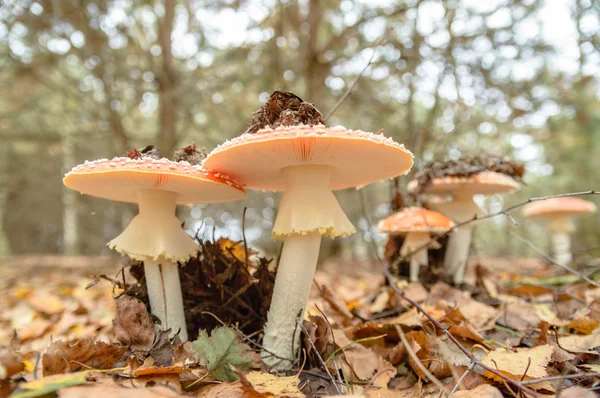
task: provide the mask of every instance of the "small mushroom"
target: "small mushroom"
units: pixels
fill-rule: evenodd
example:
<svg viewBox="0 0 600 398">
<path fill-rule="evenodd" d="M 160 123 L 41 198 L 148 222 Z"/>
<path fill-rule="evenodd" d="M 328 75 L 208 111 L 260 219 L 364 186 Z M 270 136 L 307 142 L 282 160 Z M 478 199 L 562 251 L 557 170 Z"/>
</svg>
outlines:
<svg viewBox="0 0 600 398">
<path fill-rule="evenodd" d="M 403 245 L 400 250 L 400 255 L 405 256 L 412 253 L 410 261 L 410 281 L 417 282 L 421 266 L 428 266 L 428 255 L 427 248 L 421 248 L 431 240 L 430 234 L 441 234 L 446 232 L 454 226 L 454 224 L 451 219 L 437 212 L 416 207 L 408 207 L 380 221 L 378 227 L 379 231 L 390 234 L 406 234 Z M 435 241 L 429 246 L 435 248 L 438 246 Z"/>
<path fill-rule="evenodd" d="M 559 197 L 533 202 L 523 206 L 522 213 L 526 218 L 543 220 L 547 222 L 548 228 L 552 234 L 552 245 L 555 258 L 558 263 L 566 265 L 572 262 L 572 256 L 570 238 L 570 233 L 574 232 L 576 228 L 573 218 L 591 214 L 597 212 L 597 207 L 594 203 L 579 198 L 571 197 Z"/>
<path fill-rule="evenodd" d="M 490 195 L 508 192 L 519 188 L 520 184 L 509 176 L 495 172 L 485 171 L 467 176 L 456 175 L 434 178 L 424 189 L 425 193 L 441 196 L 446 195 L 451 196 L 452 200 L 446 203 L 442 200 L 438 200 L 432 205 L 433 209 L 449 217 L 457 223 L 465 222 L 475 216 L 482 216 L 482 211 L 473 200 L 475 194 Z M 452 278 L 455 284 L 460 284 L 463 280 L 471 242 L 474 223 L 470 223 L 456 229 L 450 238 L 444 260 L 444 265 L 447 275 Z M 418 182 L 414 180 L 409 183 L 409 191 L 416 191 L 418 187 Z"/>
<path fill-rule="evenodd" d="M 396 142 L 381 135 L 335 127 L 297 125 L 262 129 L 253 134 L 244 134 L 225 143 L 209 154 L 203 165 L 208 169 L 221 170 L 239 180 L 248 188 L 272 191 L 283 191 L 278 213 L 273 229 L 273 236 L 284 240 L 272 301 L 265 330 L 261 355 L 263 361 L 273 369 L 283 371 L 291 369 L 296 359 L 296 352 L 300 346 L 300 329 L 297 323 L 305 311 L 316 267 L 322 234 L 333 238 L 354 233 L 355 229 L 344 213 L 332 192 L 336 190 L 362 186 L 370 183 L 404 174 L 412 167 L 413 159 L 412 153 Z"/>
<path fill-rule="evenodd" d="M 110 248 L 143 263 L 151 310 L 161 321 L 161 328 L 179 334 L 183 341 L 188 339 L 177 262 L 185 262 L 198 251 L 199 246 L 183 229 L 175 214 L 176 204 L 215 203 L 239 200 L 246 196 L 242 187 L 223 174 L 204 170 L 199 166 L 193 166 L 186 162 L 173 162 L 167 159 L 158 160 L 146 157 L 118 157 L 111 160 L 102 159 L 76 166 L 65 177 L 63 181 L 66 186 L 82 193 L 111 200 L 138 204 L 139 212 L 123 232 L 107 244 Z"/>
</svg>

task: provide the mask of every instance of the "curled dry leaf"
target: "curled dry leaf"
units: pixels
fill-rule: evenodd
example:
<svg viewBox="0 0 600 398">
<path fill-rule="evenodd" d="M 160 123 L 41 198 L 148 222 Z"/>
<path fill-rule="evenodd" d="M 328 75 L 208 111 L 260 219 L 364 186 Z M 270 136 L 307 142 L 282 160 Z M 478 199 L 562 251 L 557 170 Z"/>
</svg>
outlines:
<svg viewBox="0 0 600 398">
<path fill-rule="evenodd" d="M 115 306 L 115 317 L 113 321 L 113 327 L 115 336 L 118 341 L 129 346 L 134 351 L 149 351 L 153 345 L 155 334 L 153 322 L 151 320 L 145 305 L 142 301 L 134 297 L 127 295 L 121 295 L 116 299 Z"/>
<path fill-rule="evenodd" d="M 335 338 L 335 342 L 338 347 L 342 349 L 346 361 L 356 376 L 360 380 L 369 380 L 379 371 L 380 360 L 379 356 L 373 351 L 363 346 L 359 343 L 355 343 L 348 338 L 344 333 L 344 332 L 338 329 L 334 329 L 333 332 Z"/>
<path fill-rule="evenodd" d="M 159 366 L 153 358 L 149 356 L 140 367 L 136 368 L 133 372 L 133 377 L 146 376 L 162 375 L 173 374 L 178 374 L 183 373 L 190 372 L 190 369 L 186 368 L 181 364 L 176 364 L 172 366 Z"/>
<path fill-rule="evenodd" d="M 42 358 L 42 367 L 44 376 L 48 376 L 63 373 L 71 373 L 85 368 L 100 369 L 110 369 L 116 367 L 116 364 L 121 361 L 126 350 L 126 347 L 102 342 L 95 342 L 91 339 L 85 339 L 72 344 L 62 341 L 58 341 L 51 344 Z"/>
<path fill-rule="evenodd" d="M 490 385 L 484 384 L 485 385 L 480 385 L 475 388 L 471 390 L 463 391 L 458 391 L 451 395 L 452 398 L 503 398 L 502 393 L 496 388 Z"/>
<path fill-rule="evenodd" d="M 598 320 L 592 319 L 587 316 L 581 316 L 574 319 L 569 323 L 568 327 L 574 330 L 579 333 L 589 335 L 598 327 L 600 323 Z"/>
</svg>

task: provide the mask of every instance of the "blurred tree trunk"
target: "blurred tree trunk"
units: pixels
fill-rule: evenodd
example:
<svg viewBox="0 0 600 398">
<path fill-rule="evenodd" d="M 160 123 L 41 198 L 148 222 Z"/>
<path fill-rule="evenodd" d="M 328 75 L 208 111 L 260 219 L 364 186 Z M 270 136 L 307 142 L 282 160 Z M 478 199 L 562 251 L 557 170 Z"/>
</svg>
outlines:
<svg viewBox="0 0 600 398">
<path fill-rule="evenodd" d="M 64 255 L 72 256 L 78 254 L 78 230 L 77 207 L 79 194 L 74 190 L 63 187 L 62 195 L 63 213 L 63 217 L 62 221 L 63 227 L 63 244 L 62 251 Z M 62 135 L 63 165 L 63 172 L 67 174 L 75 164 L 75 153 L 74 136 L 66 129 Z"/>
<path fill-rule="evenodd" d="M 157 75 L 159 86 L 159 124 L 158 139 L 159 147 L 163 156 L 170 156 L 177 144 L 177 135 L 176 131 L 177 123 L 177 99 L 176 91 L 179 81 L 178 74 L 173 66 L 172 43 L 172 34 L 175 15 L 175 0 L 165 0 L 164 3 L 165 12 L 163 17 L 159 22 L 159 35 L 158 39 L 162 52 L 162 70 Z"/>
<path fill-rule="evenodd" d="M 320 54 L 319 47 L 319 33 L 321 26 L 323 15 L 320 0 L 310 0 L 309 10 L 306 18 L 306 22 L 309 26 L 308 33 L 305 74 L 306 88 L 306 97 L 307 101 L 314 103 L 318 106 L 323 102 L 322 94 L 323 92 L 324 78 L 322 69 L 319 59 Z"/>
<path fill-rule="evenodd" d="M 8 162 L 10 144 L 6 143 L 0 145 L 0 258 L 8 257 L 10 254 L 10 246 L 5 232 L 4 223 L 4 214 L 8 189 L 9 169 L 8 171 L 9 160 Z"/>
</svg>

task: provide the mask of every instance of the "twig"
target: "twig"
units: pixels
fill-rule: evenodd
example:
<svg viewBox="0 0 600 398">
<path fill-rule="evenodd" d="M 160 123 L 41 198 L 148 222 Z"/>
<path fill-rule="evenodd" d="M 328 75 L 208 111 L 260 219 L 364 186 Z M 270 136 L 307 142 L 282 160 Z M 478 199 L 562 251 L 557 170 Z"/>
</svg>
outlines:
<svg viewBox="0 0 600 398">
<path fill-rule="evenodd" d="M 527 385 L 531 384 L 535 384 L 546 381 L 554 381 L 559 380 L 579 378 L 588 377 L 600 377 L 600 373 L 594 372 L 588 373 L 579 373 L 567 375 L 552 376 L 544 378 L 523 381 L 522 384 Z"/>
<path fill-rule="evenodd" d="M 448 339 L 454 343 L 460 351 L 470 359 L 471 363 L 481 367 L 501 378 L 509 384 L 534 397 L 541 397 L 538 393 L 526 386 L 524 382 L 512 379 L 501 372 L 483 363 L 471 354 L 471 352 L 460 343 L 449 331 L 450 327 L 442 325 L 436 318 L 429 313 L 418 303 L 405 295 L 403 291 L 394 283 L 393 276 L 390 271 L 390 264 L 384 261 L 384 272 L 389 284 L 399 297 L 403 299 L 412 305 L 422 314 L 429 319 L 432 324 L 446 335 Z"/>
<path fill-rule="evenodd" d="M 588 283 L 596 287 L 600 288 L 600 284 L 596 282 L 587 276 L 568 266 L 560 263 L 550 256 L 527 239 L 516 234 L 509 230 L 509 235 L 510 235 L 518 239 L 529 247 L 535 251 L 545 259 L 550 262 L 577 276 Z"/>
<path fill-rule="evenodd" d="M 472 362 L 471 363 L 469 366 L 459 379 L 449 394 L 450 396 L 456 392 L 461 385 L 466 376 L 474 369 L 476 363 Z"/>
<path fill-rule="evenodd" d="M 297 323 L 304 333 L 311 346 L 318 358 L 321 364 L 325 369 L 325 370 L 332 382 L 335 388 L 338 395 L 343 395 L 343 391 L 340 390 L 338 383 L 333 376 L 329 370 L 327 365 L 321 356 L 309 335 L 307 331 L 302 322 L 301 317 Z"/>
<path fill-rule="evenodd" d="M 374 45 L 372 48 L 373 50 L 372 54 L 368 62 L 365 66 L 348 87 L 345 93 L 340 98 L 326 116 L 325 119 L 327 122 L 337 109 L 338 109 L 351 93 L 354 88 L 362 77 L 366 70 L 370 67 L 377 52 L 377 48 L 381 45 L 389 32 L 393 31 L 393 27 L 391 29 L 384 31 L 382 35 Z"/>
<path fill-rule="evenodd" d="M 539 197 L 530 198 L 525 201 L 510 206 L 497 212 L 492 213 L 482 216 L 475 215 L 471 218 L 465 221 L 457 223 L 451 228 L 444 233 L 439 235 L 433 236 L 429 241 L 414 249 L 410 252 L 403 256 L 399 256 L 392 264 L 392 267 L 396 267 L 402 262 L 406 260 L 423 249 L 443 238 L 448 236 L 457 229 L 472 223 L 476 221 L 480 221 L 502 215 L 508 216 L 509 212 L 525 205 L 529 203 L 539 201 L 556 198 L 581 196 L 588 195 L 599 195 L 600 193 L 594 190 L 579 192 L 561 194 Z"/>
<path fill-rule="evenodd" d="M 408 341 L 402 329 L 399 325 L 395 324 L 395 328 L 408 354 L 422 373 L 442 391 L 443 391 L 445 396 L 448 396 L 443 383 L 436 377 L 426 368 L 418 357 Z"/>
<path fill-rule="evenodd" d="M 242 217 L 242 234 L 244 246 L 245 256 L 245 263 L 248 264 L 248 249 L 247 242 L 245 234 L 245 220 L 246 215 L 247 207 L 244 207 Z"/>
</svg>

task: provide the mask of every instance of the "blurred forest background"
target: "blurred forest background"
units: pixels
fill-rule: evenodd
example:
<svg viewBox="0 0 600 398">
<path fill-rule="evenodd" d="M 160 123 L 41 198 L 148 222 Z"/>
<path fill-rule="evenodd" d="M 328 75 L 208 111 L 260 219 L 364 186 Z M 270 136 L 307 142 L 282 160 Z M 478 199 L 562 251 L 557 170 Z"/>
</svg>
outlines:
<svg viewBox="0 0 600 398">
<path fill-rule="evenodd" d="M 487 151 L 506 154 L 527 164 L 526 186 L 516 194 L 478 199 L 487 211 L 495 211 L 529 197 L 600 188 L 600 4 L 594 0 L 197 0 L 186 1 L 148 0 L 91 1 L 87 0 L 6 0 L 0 4 L 0 257 L 32 253 L 81 254 L 109 254 L 105 244 L 126 226 L 136 211 L 135 207 L 80 195 L 62 187 L 63 174 L 82 161 L 124 154 L 127 150 L 154 143 L 166 154 L 191 141 L 209 149 L 243 132 L 250 116 L 276 88 L 293 91 L 327 114 L 364 68 L 364 76 L 327 124 L 386 133 L 416 154 L 415 172 L 426 161 Z M 245 235 L 251 243 L 274 255 L 278 248 L 269 235 L 279 198 L 276 194 L 250 192 L 247 202 L 179 209 L 191 234 L 202 225 L 202 236 L 212 239 L 212 235 L 242 239 L 242 209 L 247 206 Z M 340 255 L 358 257 L 368 255 L 368 240 L 382 241 L 383 236 L 370 229 L 365 213 L 375 222 L 390 212 L 390 182 L 382 182 L 363 189 L 365 212 L 356 190 L 340 191 L 336 195 L 359 232 L 349 239 L 324 240 L 322 256 Z M 517 226 L 501 216 L 477 227 L 474 253 L 494 255 L 529 255 L 525 244 L 509 234 L 509 230 L 545 247 L 547 239 L 543 225 L 522 222 Z M 576 251 L 592 253 L 600 246 L 600 215 L 582 219 L 573 246 Z M 411 176 L 401 179 L 402 190 Z"/>
</svg>

